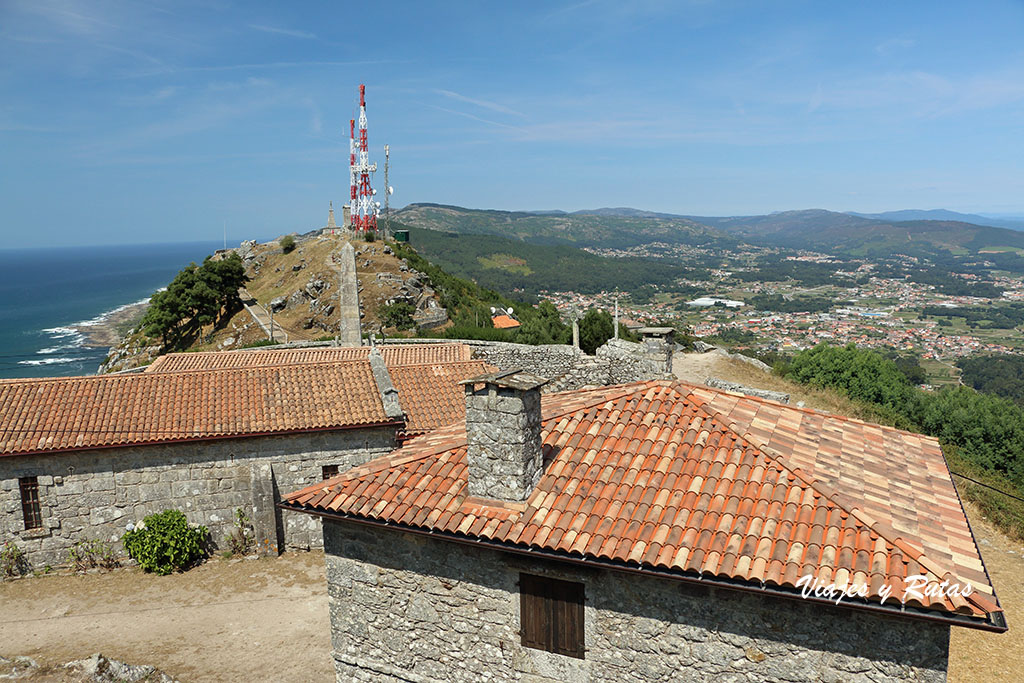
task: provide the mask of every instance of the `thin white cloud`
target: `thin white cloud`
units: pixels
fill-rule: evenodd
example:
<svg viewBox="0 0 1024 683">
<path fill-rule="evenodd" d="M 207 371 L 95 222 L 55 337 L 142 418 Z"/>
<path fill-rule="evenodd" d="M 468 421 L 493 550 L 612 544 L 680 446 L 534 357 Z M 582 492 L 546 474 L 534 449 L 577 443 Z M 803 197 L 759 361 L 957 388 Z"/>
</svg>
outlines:
<svg viewBox="0 0 1024 683">
<path fill-rule="evenodd" d="M 518 116 L 525 118 L 525 114 L 500 104 L 490 101 L 471 98 L 456 92 L 442 89 L 435 89 L 434 92 L 455 100 L 467 103 L 501 113 Z"/>
<path fill-rule="evenodd" d="M 312 39 L 317 39 L 316 35 L 310 32 L 295 29 L 291 29 L 258 24 L 248 24 L 248 28 L 258 31 L 268 33 L 282 35 L 294 38 L 311 40 Z"/>
<path fill-rule="evenodd" d="M 502 128 L 525 132 L 522 128 L 515 126 L 479 117 L 469 113 L 450 109 L 434 105 L 426 105 L 432 108 L 440 111 L 464 117 L 473 120 Z"/>
</svg>

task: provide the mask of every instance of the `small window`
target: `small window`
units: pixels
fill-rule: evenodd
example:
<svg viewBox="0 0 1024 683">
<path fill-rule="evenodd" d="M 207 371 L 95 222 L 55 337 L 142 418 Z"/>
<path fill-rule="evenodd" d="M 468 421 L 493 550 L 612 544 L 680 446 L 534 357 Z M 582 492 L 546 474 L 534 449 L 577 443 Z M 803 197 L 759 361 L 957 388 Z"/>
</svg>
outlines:
<svg viewBox="0 0 1024 683">
<path fill-rule="evenodd" d="M 326 465 L 322 467 L 322 479 L 325 480 L 332 478 L 338 475 L 339 471 L 339 465 Z"/>
<path fill-rule="evenodd" d="M 24 522 L 24 528 L 27 530 L 42 528 L 41 510 L 40 505 L 37 476 L 25 477 L 19 479 L 20 490 Z"/>
<path fill-rule="evenodd" d="M 559 580 L 527 574 L 520 574 L 521 610 L 521 641 L 523 646 L 578 658 L 584 658 L 584 587 L 582 583 Z"/>
</svg>

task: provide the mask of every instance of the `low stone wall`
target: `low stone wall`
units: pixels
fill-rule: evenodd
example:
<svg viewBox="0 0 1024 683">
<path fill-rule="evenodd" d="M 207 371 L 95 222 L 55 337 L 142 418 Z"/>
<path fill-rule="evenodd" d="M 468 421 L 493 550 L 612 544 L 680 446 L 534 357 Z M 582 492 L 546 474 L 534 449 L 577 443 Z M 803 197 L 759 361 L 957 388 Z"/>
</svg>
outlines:
<svg viewBox="0 0 1024 683">
<path fill-rule="evenodd" d="M 722 389 L 787 404 L 790 402 L 790 395 L 787 393 L 751 387 L 717 378 L 711 377 L 705 380 L 705 385 L 714 388 Z"/>
<path fill-rule="evenodd" d="M 338 465 L 341 472 L 394 448 L 394 428 L 381 427 L 146 446 L 137 446 L 31 456 L 7 456 L 0 459 L 0 540 L 13 539 L 34 566 L 63 563 L 67 551 L 75 542 L 86 540 L 119 540 L 127 524 L 168 508 L 182 509 L 191 523 L 206 525 L 219 545 L 232 530 L 236 508 L 242 508 L 252 520 L 264 550 L 274 551 L 273 546 L 321 547 L 320 521 L 307 515 L 276 510 L 273 506 L 280 495 L 322 480 L 322 465 Z M 37 476 L 43 529 L 24 530 L 19 478 Z"/>
<path fill-rule="evenodd" d="M 554 682 L 613 681 L 620 683 L 647 681 L 867 681 L 890 680 L 945 681 L 950 627 L 929 622 L 880 616 L 869 613 L 631 574 L 562 564 L 400 532 L 325 520 L 324 529 L 333 653 L 338 681 L 505 681 Z M 521 646 L 519 578 L 521 572 L 584 583 L 585 656 L 582 660 Z"/>
</svg>

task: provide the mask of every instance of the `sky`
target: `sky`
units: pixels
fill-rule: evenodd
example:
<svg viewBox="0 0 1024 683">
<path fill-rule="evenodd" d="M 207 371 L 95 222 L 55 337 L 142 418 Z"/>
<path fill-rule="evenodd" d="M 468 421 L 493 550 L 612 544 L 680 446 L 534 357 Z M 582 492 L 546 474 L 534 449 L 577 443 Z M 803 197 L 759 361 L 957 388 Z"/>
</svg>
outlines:
<svg viewBox="0 0 1024 683">
<path fill-rule="evenodd" d="M 329 200 L 338 207 L 348 196 L 348 120 L 357 115 L 359 83 L 366 83 L 371 160 L 383 168 L 383 144 L 391 145 L 392 207 L 428 202 L 511 210 L 579 209 L 620 206 L 691 215 L 738 215 L 807 208 L 872 212 L 910 208 L 1024 215 L 1024 0 L 970 2 L 745 2 L 725 0 L 530 2 L 256 2 L 0 0 L 0 247 L 169 242 L 270 237 L 324 226 Z"/>
</svg>

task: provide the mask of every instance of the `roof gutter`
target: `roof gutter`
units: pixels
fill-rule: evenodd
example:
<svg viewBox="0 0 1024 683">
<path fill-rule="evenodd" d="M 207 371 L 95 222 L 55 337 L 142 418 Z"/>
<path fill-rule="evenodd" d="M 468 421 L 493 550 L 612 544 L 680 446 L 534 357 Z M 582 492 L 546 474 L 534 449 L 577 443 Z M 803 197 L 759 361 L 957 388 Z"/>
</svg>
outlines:
<svg viewBox="0 0 1024 683">
<path fill-rule="evenodd" d="M 280 509 L 301 512 L 333 521 L 348 522 L 375 528 L 383 528 L 436 538 L 465 545 L 481 547 L 534 558 L 539 557 L 560 562 L 588 567 L 681 581 L 687 583 L 740 591 L 832 606 L 836 606 L 835 601 L 809 595 L 805 598 L 797 591 L 765 585 L 758 587 L 740 581 L 631 565 L 624 562 L 574 556 L 567 553 L 520 546 L 486 539 L 472 538 L 448 532 L 419 528 L 344 514 L 315 510 L 281 501 L 275 505 Z M 914 619 L 1001 633 L 1008 630 L 1004 614 L 1000 612 L 989 613 L 986 619 L 955 614 L 941 615 L 932 611 L 903 605 L 880 605 L 860 599 L 850 599 L 843 602 L 847 607 L 892 617 Z"/>
</svg>

